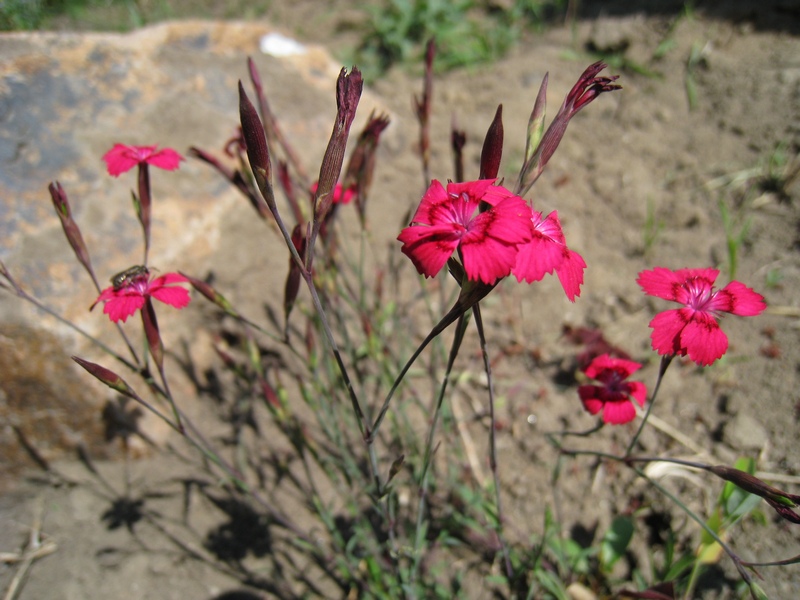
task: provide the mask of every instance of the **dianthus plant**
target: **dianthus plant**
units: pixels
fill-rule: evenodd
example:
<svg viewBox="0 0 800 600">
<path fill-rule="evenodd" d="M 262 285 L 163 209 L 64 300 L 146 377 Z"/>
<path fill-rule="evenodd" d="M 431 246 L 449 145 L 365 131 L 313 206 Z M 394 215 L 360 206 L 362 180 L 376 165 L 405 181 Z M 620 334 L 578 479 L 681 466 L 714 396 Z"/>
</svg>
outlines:
<svg viewBox="0 0 800 600">
<path fill-rule="evenodd" d="M 212 166 L 253 205 L 260 217 L 279 229 L 290 258 L 283 293 L 283 321 L 271 338 L 293 357 L 302 356 L 306 362 L 297 372 L 286 368 L 286 379 L 296 380 L 327 438 L 321 443 L 308 431 L 264 357 L 273 356 L 254 340 L 266 330 L 240 314 L 207 280 L 175 272 L 160 272 L 149 264 L 151 213 L 150 166 L 173 172 L 184 158 L 173 149 L 117 143 L 102 157 L 114 178 L 138 166 L 134 208 L 144 234 L 143 260 L 114 274 L 102 289 L 64 189 L 56 182 L 49 191 L 69 244 L 94 283 L 97 304 L 119 330 L 130 352 L 130 359 L 101 346 L 126 367 L 142 376 L 151 392 L 170 402 L 172 419 L 144 400 L 122 377 L 106 367 L 76 358 L 81 366 L 123 396 L 134 399 L 166 421 L 216 465 L 237 494 L 248 495 L 326 570 L 335 562 L 342 567 L 332 576 L 347 597 L 363 589 L 362 573 L 391 580 L 373 595 L 419 589 L 426 542 L 431 465 L 438 423 L 450 376 L 471 318 L 475 321 L 488 383 L 489 462 L 494 480 L 494 506 L 486 514 L 486 523 L 494 528 L 511 596 L 526 576 L 517 572 L 505 538 L 496 451 L 493 384 L 480 302 L 505 279 L 532 284 L 555 274 L 569 302 L 580 298 L 587 262 L 566 240 L 558 210 L 545 210 L 526 198 L 566 133 L 570 119 L 604 93 L 620 89 L 616 76 L 600 76 L 606 65 L 600 62 L 588 66 L 565 98 L 549 126 L 545 129 L 546 75 L 530 116 L 523 164 L 516 178 L 499 178 L 504 139 L 501 107 L 490 125 L 484 141 L 478 173 L 465 177 L 459 150 L 453 177 L 427 178 L 433 49 L 429 46 L 426 64 L 426 89 L 416 106 L 420 124 L 425 192 L 400 230 L 392 252 L 406 256 L 426 280 L 446 271 L 458 286 L 457 299 L 405 362 L 380 404 L 364 403 L 365 389 L 380 389 L 364 383 L 362 361 L 394 355 L 387 341 L 374 342 L 372 317 L 363 302 L 364 282 L 349 287 L 346 301 L 327 291 L 340 270 L 334 228 L 336 215 L 355 207 L 364 233 L 379 136 L 390 123 L 386 115 L 370 116 L 345 165 L 346 148 L 364 83 L 358 70 L 342 70 L 336 84 L 337 116 L 317 177 L 309 177 L 268 106 L 255 64 L 248 62 L 258 110 L 239 83 L 239 117 L 242 128 L 224 149 L 239 165 L 233 169 L 210 153 L 193 147 L 188 154 Z M 188 284 L 244 327 L 247 360 L 240 365 L 221 343 L 215 348 L 222 360 L 244 379 L 241 389 L 257 389 L 280 432 L 296 452 L 310 483 L 298 486 L 306 503 L 318 511 L 333 546 L 322 547 L 316 531 L 307 531 L 244 480 L 243 471 L 252 467 L 263 478 L 262 457 L 233 466 L 190 422 L 170 392 L 164 365 L 164 350 L 155 312 L 189 305 Z M 756 316 L 766 308 L 763 296 L 736 280 L 717 290 L 715 268 L 656 268 L 640 272 L 637 280 L 645 294 L 682 305 L 656 315 L 650 322 L 652 349 L 663 357 L 659 377 L 649 399 L 644 383 L 631 378 L 643 365 L 610 345 L 588 355 L 580 370 L 575 406 L 597 416 L 597 426 L 624 426 L 645 413 L 623 456 L 595 452 L 601 460 L 616 460 L 630 467 L 653 459 L 633 454 L 667 368 L 674 357 L 684 357 L 707 367 L 725 354 L 729 343 L 718 322 L 723 315 Z M 412 539 L 398 541 L 398 495 L 392 480 L 404 467 L 403 454 L 393 459 L 387 473 L 375 444 L 399 387 L 424 349 L 454 323 L 455 331 L 444 374 L 429 414 L 426 444 L 408 443 L 422 457 L 413 473 L 416 508 Z M 369 513 L 383 520 L 373 545 L 342 537 L 344 528 L 319 494 L 312 473 L 324 472 L 339 490 L 357 489 L 361 469 L 370 477 L 359 497 L 348 496 L 347 506 L 361 507 L 365 496 L 372 504 Z M 764 498 L 785 520 L 800 522 L 793 509 L 800 499 L 735 470 L 691 463 Z M 325 395 L 338 396 L 344 389 L 351 406 L 350 422 L 367 452 L 366 460 L 352 460 L 353 445 L 342 431 L 342 406 Z M 315 312 L 300 335 L 292 323 L 293 307 L 304 281 Z M 140 314 L 148 354 L 140 359 L 123 328 L 129 316 Z M 347 354 L 337 344 L 351 335 L 352 322 L 358 322 L 371 342 Z M 321 330 L 333 358 L 326 373 L 314 349 L 316 332 Z M 269 447 L 276 472 L 296 483 L 295 472 Z M 30 299 L 0 263 L 3 287 Z M 342 318 L 342 306 L 356 306 L 356 319 Z M 277 197 L 285 196 L 292 218 L 281 213 Z M 236 418 L 251 425 L 252 405 Z M 341 326 L 337 337 L 328 315 L 333 313 Z M 148 355 L 157 367 L 160 383 L 151 375 Z M 388 369 L 381 362 L 375 380 L 381 382 Z M 579 455 L 553 440 L 562 455 Z M 306 354 L 293 343 L 302 336 Z M 733 557 L 733 553 L 718 535 L 715 539 Z M 752 582 L 733 558 L 748 584 Z"/>
</svg>

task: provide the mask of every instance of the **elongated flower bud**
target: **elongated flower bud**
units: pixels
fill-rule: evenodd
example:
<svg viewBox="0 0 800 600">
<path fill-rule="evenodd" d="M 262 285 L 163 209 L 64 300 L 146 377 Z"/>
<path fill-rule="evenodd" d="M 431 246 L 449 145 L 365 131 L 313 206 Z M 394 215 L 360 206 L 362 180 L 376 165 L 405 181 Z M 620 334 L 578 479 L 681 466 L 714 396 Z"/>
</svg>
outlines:
<svg viewBox="0 0 800 600">
<path fill-rule="evenodd" d="M 109 387 L 129 397 L 135 397 L 135 394 L 128 384 L 118 375 L 112 371 L 100 365 L 72 355 L 73 360 L 93 376 Z"/>
<path fill-rule="evenodd" d="M 289 328 L 288 324 L 290 315 L 299 291 L 302 273 L 294 260 L 289 259 L 289 269 L 284 289 L 284 306 L 285 334 L 288 339 Z M 305 259 L 306 245 L 306 240 L 304 234 L 305 229 L 301 224 L 297 224 L 292 233 L 292 242 L 301 259 Z"/>
<path fill-rule="evenodd" d="M 454 115 L 451 124 L 451 149 L 453 154 L 455 182 L 460 182 L 464 181 L 464 172 L 463 149 L 466 143 L 466 132 L 460 129 Z"/>
<path fill-rule="evenodd" d="M 209 284 L 202 280 L 192 277 L 180 272 L 180 274 L 188 280 L 192 287 L 202 294 L 205 297 L 227 313 L 235 317 L 239 317 L 239 315 L 227 299 L 223 295 L 218 292 Z"/>
<path fill-rule="evenodd" d="M 544 130 L 544 124 L 546 113 L 546 94 L 549 77 L 549 73 L 545 73 L 530 116 L 528 125 L 525 154 L 525 158 L 526 162 L 531 159 L 541 140 Z"/>
<path fill-rule="evenodd" d="M 262 218 L 270 216 L 271 214 L 258 192 L 252 185 L 252 183 L 244 178 L 240 170 L 232 170 L 219 161 L 215 156 L 203 150 L 196 147 L 190 147 L 189 154 L 201 160 L 214 168 L 246 197 Z M 229 153 L 232 157 L 234 153 Z"/>
<path fill-rule="evenodd" d="M 145 249 L 144 262 L 147 263 L 147 258 L 149 253 L 152 207 L 151 190 L 149 174 L 149 164 L 145 161 L 138 164 L 138 200 L 135 200 L 134 204 L 137 210 L 137 215 L 141 223 L 143 232 Z"/>
<path fill-rule="evenodd" d="M 558 146 L 566 131 L 569 121 L 584 107 L 602 93 L 621 89 L 620 85 L 614 83 L 619 76 L 603 77 L 596 77 L 607 65 L 599 61 L 587 67 L 566 97 L 562 105 L 532 154 L 529 147 L 526 151 L 526 161 L 522 168 L 515 192 L 524 196 L 539 177 Z M 541 88 L 536 104 L 542 103 L 542 119 L 544 107 Z M 532 115 L 532 119 L 539 118 Z"/>
<path fill-rule="evenodd" d="M 385 114 L 375 117 L 373 112 L 364 129 L 360 135 L 356 146 L 351 155 L 344 178 L 342 186 L 343 190 L 356 189 L 356 202 L 362 227 L 366 224 L 366 205 L 374 171 L 376 150 L 382 133 L 389 124 L 389 117 Z"/>
<path fill-rule="evenodd" d="M 67 195 L 58 181 L 50 184 L 48 188 L 55 208 L 61 222 L 64 233 L 78 260 L 83 266 L 95 282 L 96 280 L 91 263 L 90 256 L 77 223 L 73 219 L 70 206 Z"/>
<path fill-rule="evenodd" d="M 333 191 L 342 169 L 346 144 L 363 88 L 363 79 L 359 70 L 354 66 L 349 74 L 342 68 L 337 81 L 337 116 L 329 142 L 321 165 L 315 199 L 314 215 L 315 227 L 317 231 L 334 200 Z"/>
<path fill-rule="evenodd" d="M 502 156 L 504 135 L 504 131 L 502 121 L 502 104 L 500 104 L 497 109 L 495 116 L 487 132 L 482 149 L 480 165 L 480 174 L 479 179 L 495 179 L 497 176 Z"/>
<path fill-rule="evenodd" d="M 722 465 L 708 467 L 707 470 L 724 480 L 732 483 L 747 492 L 761 497 L 784 519 L 796 524 L 800 524 L 800 515 L 793 511 L 800 503 L 800 496 L 790 494 L 767 484 L 756 477 L 744 471 Z"/>
<path fill-rule="evenodd" d="M 277 212 L 272 185 L 272 173 L 270 157 L 264 128 L 256 110 L 250 101 L 240 80 L 239 85 L 239 106 L 242 131 L 246 143 L 248 159 L 258 187 L 273 214 Z"/>
</svg>

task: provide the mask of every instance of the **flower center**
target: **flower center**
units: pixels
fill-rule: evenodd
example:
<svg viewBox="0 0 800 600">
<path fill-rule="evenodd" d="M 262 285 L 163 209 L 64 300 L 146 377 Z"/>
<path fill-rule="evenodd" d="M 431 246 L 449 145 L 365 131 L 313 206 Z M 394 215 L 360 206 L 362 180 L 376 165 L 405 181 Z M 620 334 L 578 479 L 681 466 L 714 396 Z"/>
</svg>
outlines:
<svg viewBox="0 0 800 600">
<path fill-rule="evenodd" d="M 706 280 L 697 277 L 693 277 L 684 284 L 689 296 L 686 306 L 696 311 L 709 312 L 705 307 L 709 304 L 716 294 L 716 293 Z"/>
<path fill-rule="evenodd" d="M 452 217 L 453 222 L 462 226 L 468 230 L 477 205 L 466 191 L 459 194 L 450 193 Z"/>
<path fill-rule="evenodd" d="M 610 370 L 604 379 L 604 383 L 608 391 L 615 393 L 623 393 L 627 391 L 626 386 L 624 383 L 625 376 L 621 373 L 615 370 Z"/>
</svg>

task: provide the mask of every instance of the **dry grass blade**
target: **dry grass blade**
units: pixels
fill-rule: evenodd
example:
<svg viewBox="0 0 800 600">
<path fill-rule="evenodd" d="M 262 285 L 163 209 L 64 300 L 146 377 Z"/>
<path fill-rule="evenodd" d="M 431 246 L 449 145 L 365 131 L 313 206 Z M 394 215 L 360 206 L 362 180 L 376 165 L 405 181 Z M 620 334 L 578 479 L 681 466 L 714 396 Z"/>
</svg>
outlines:
<svg viewBox="0 0 800 600">
<path fill-rule="evenodd" d="M 19 563 L 20 565 L 3 597 L 4 600 L 13 600 L 21 589 L 24 581 L 34 561 L 54 553 L 57 549 L 57 544 L 51 540 L 42 540 L 41 528 L 43 509 L 41 505 L 41 499 L 39 499 L 36 513 L 31 529 L 27 545 L 19 553 L 0 553 L 0 561 L 9 564 Z"/>
</svg>

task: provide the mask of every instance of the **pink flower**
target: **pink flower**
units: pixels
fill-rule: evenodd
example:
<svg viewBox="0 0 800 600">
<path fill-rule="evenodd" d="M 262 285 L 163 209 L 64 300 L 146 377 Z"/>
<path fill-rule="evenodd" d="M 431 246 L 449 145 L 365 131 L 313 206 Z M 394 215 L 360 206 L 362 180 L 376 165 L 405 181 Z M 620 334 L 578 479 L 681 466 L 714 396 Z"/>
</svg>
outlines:
<svg viewBox="0 0 800 600">
<path fill-rule="evenodd" d="M 137 165 L 145 163 L 163 169 L 172 171 L 178 169 L 180 161 L 184 160 L 180 154 L 171 148 L 165 148 L 156 152 L 157 145 L 149 146 L 132 146 L 117 143 L 102 158 L 107 164 L 109 174 L 116 177 Z"/>
<path fill-rule="evenodd" d="M 629 423 L 635 417 L 636 411 L 632 401 L 635 401 L 643 408 L 645 402 L 647 390 L 643 382 L 633 381 L 625 381 L 631 374 L 641 368 L 642 364 L 619 358 L 613 358 L 606 354 L 602 354 L 594 359 L 583 371 L 589 378 L 599 381 L 602 385 L 582 385 L 578 387 L 578 392 L 585 409 L 593 415 L 603 411 L 602 418 L 604 423 L 617 424 Z"/>
<path fill-rule="evenodd" d="M 508 276 L 515 263 L 519 246 L 531 241 L 530 208 L 526 202 L 502 186 L 492 186 L 494 180 L 489 179 L 462 183 L 448 183 L 446 188 L 438 181 L 434 180 L 422 199 L 409 227 L 404 228 L 397 239 L 403 243 L 401 250 L 412 260 L 419 273 L 431 278 L 437 274 L 457 249 L 468 279 L 492 285 L 497 279 Z M 481 210 L 484 202 L 487 210 Z"/>
<path fill-rule="evenodd" d="M 337 182 L 333 194 L 333 204 L 349 204 L 355 195 L 355 191 L 352 187 L 345 190 L 341 183 Z M 312 195 L 316 194 L 318 187 L 318 182 L 314 182 L 311 186 L 310 190 Z"/>
<path fill-rule="evenodd" d="M 512 272 L 519 282 L 524 281 L 530 283 L 541 280 L 547 274 L 556 273 L 569 300 L 574 302 L 576 297 L 580 295 L 580 287 L 583 282 L 583 274 L 586 264 L 581 256 L 567 247 L 557 211 L 552 212 L 545 218 L 540 211 L 531 210 L 531 225 L 532 240 L 519 247 L 515 265 Z"/>
<path fill-rule="evenodd" d="M 653 331 L 651 335 L 653 349 L 662 355 L 687 355 L 699 365 L 708 366 L 726 353 L 728 345 L 727 337 L 718 324 L 718 320 L 725 312 L 741 316 L 754 316 L 760 314 L 767 306 L 762 296 L 738 281 L 733 281 L 720 290 L 715 291 L 713 285 L 719 273 L 717 269 L 681 269 L 674 271 L 661 267 L 648 271 L 643 271 L 639 274 L 637 282 L 646 294 L 683 304 L 683 308 L 665 311 L 656 315 L 649 324 Z"/>
<path fill-rule="evenodd" d="M 103 311 L 114 322 L 123 321 L 136 312 L 144 307 L 147 298 L 151 297 L 179 309 L 187 306 L 190 300 L 189 292 L 184 288 L 173 284 L 188 282 L 188 278 L 176 273 L 169 273 L 151 280 L 149 278 L 149 270 L 145 267 L 140 266 L 131 268 L 118 274 L 112 278 L 113 285 L 103 290 L 91 308 L 101 301 L 105 302 Z"/>
</svg>

